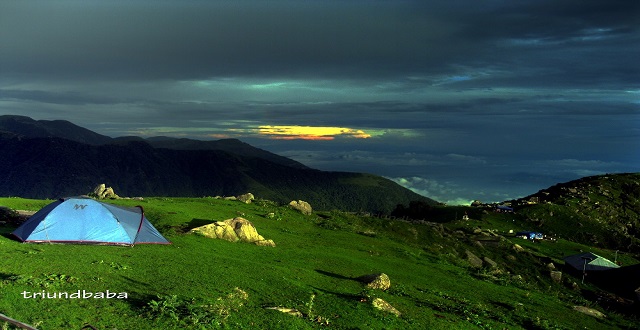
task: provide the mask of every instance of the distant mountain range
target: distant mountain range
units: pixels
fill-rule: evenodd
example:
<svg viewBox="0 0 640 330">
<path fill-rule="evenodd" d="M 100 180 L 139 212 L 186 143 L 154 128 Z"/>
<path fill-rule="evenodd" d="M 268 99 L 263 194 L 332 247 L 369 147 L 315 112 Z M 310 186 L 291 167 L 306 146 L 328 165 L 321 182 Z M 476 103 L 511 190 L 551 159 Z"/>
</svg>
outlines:
<svg viewBox="0 0 640 330">
<path fill-rule="evenodd" d="M 120 196 L 172 196 L 177 197 L 232 196 L 250 192 L 260 198 L 283 202 L 300 199 L 310 202 L 315 208 L 357 211 L 390 212 L 396 205 L 417 201 L 436 204 L 433 200 L 417 194 L 385 178 L 369 174 L 319 171 L 292 160 L 249 145 L 236 139 L 209 141 L 163 137 L 146 138 L 132 137 L 113 138 L 99 134 L 64 120 L 44 121 L 22 116 L 0 116 L 0 196 L 18 196 L 30 198 L 54 198 L 88 193 L 96 184 L 103 183 L 113 187 Z"/>
</svg>

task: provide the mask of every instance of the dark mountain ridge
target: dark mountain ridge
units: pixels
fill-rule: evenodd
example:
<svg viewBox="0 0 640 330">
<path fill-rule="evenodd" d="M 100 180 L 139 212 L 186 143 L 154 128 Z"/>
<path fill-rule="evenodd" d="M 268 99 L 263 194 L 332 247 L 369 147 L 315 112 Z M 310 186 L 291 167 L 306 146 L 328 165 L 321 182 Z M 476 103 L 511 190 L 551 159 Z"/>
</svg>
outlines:
<svg viewBox="0 0 640 330">
<path fill-rule="evenodd" d="M 145 142 L 156 148 L 162 148 L 178 150 L 217 150 L 244 156 L 266 159 L 283 165 L 298 168 L 308 168 L 308 167 L 296 161 L 267 151 L 250 145 L 237 139 L 224 139 L 208 141 L 204 141 L 184 138 L 177 138 L 158 136 L 144 139 L 139 137 L 125 137 L 115 138 L 113 143 L 117 143 L 133 141 L 138 141 Z"/>
<path fill-rule="evenodd" d="M 88 193 L 99 182 L 113 187 L 121 196 L 172 196 L 176 197 L 231 196 L 251 192 L 258 197 L 285 203 L 300 199 L 310 202 L 315 208 L 361 211 L 390 212 L 397 204 L 417 200 L 429 203 L 437 202 L 414 193 L 385 178 L 369 174 L 319 171 L 236 140 L 202 141 L 183 139 L 155 139 L 151 142 L 134 138 L 109 139 L 109 143 L 97 144 L 82 143 L 76 140 L 83 136 L 91 137 L 90 131 L 68 123 L 34 121 L 27 117 L 2 116 L 0 142 L 0 196 L 18 196 L 30 198 L 54 198 Z M 54 136 L 58 131 L 53 127 L 68 127 L 67 132 L 60 137 Z M 161 147 L 154 147 L 155 142 L 166 143 Z"/>
<path fill-rule="evenodd" d="M 284 165 L 299 168 L 309 168 L 304 165 L 291 159 L 255 147 L 236 139 L 225 139 L 209 141 L 161 136 L 145 138 L 134 136 L 129 136 L 113 138 L 97 133 L 64 120 L 35 120 L 27 116 L 11 115 L 2 115 L 0 119 L 0 138 L 16 137 L 23 138 L 32 138 L 55 137 L 90 145 L 121 144 L 134 141 L 145 142 L 154 147 L 181 150 L 220 150 L 239 155 L 266 159 Z"/>
<path fill-rule="evenodd" d="M 62 120 L 35 120 L 27 116 L 11 115 L 0 116 L 0 131 L 7 133 L 11 133 L 17 136 L 25 138 L 52 137 L 56 137 L 92 145 L 98 145 L 112 142 L 112 138 L 94 132 L 76 125 L 68 121 Z"/>
</svg>

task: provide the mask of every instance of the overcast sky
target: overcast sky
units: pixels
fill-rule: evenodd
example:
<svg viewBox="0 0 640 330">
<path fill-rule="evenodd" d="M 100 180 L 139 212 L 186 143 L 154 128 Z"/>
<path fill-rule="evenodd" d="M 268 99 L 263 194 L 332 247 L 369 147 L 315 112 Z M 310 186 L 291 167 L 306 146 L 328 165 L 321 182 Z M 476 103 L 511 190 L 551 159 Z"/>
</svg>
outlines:
<svg viewBox="0 0 640 330">
<path fill-rule="evenodd" d="M 386 176 L 419 193 L 443 202 L 498 201 L 532 194 L 555 183 L 601 173 L 640 171 L 640 1 L 624 0 L 398 1 L 309 1 L 9 1 L 0 1 L 0 114 L 21 114 L 37 119 L 64 119 L 106 135 L 170 136 L 209 139 L 233 137 L 320 169 L 365 172 Z"/>
</svg>

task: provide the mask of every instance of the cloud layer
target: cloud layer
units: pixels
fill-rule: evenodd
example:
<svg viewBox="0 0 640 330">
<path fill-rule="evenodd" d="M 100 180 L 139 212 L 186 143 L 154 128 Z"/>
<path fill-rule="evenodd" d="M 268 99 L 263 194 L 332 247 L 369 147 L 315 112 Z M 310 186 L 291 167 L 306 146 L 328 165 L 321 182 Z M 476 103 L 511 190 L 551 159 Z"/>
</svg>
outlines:
<svg viewBox="0 0 640 330">
<path fill-rule="evenodd" d="M 412 188 L 448 201 L 473 199 L 484 194 L 490 200 L 524 195 L 561 180 L 570 180 L 586 174 L 640 170 L 640 121 L 640 71 L 636 59 L 640 57 L 640 4 L 636 1 L 559 0 L 501 1 L 308 1 L 5 1 L 0 4 L 0 114 L 22 114 L 38 119 L 65 119 L 107 135 L 166 135 L 199 138 L 238 138 L 322 169 L 363 171 L 384 175 Z M 307 132 L 293 130 L 307 126 Z"/>
</svg>

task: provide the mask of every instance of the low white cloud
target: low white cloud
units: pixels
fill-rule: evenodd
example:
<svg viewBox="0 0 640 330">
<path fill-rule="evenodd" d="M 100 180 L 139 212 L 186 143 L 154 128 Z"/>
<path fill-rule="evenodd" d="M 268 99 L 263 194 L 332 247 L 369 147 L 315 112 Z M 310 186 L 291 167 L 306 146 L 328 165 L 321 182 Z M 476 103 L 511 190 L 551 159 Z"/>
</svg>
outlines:
<svg viewBox="0 0 640 330">
<path fill-rule="evenodd" d="M 558 167 L 556 166 L 565 167 L 573 167 L 594 168 L 600 168 L 610 166 L 618 166 L 621 164 L 617 162 L 594 160 L 589 160 L 567 159 L 561 159 L 559 160 L 551 160 L 544 162 L 548 165 Z"/>
<path fill-rule="evenodd" d="M 413 176 L 415 177 L 387 177 L 391 180 L 406 188 L 410 189 L 414 192 L 429 198 L 452 205 L 459 205 L 463 204 L 467 205 L 472 201 L 462 197 L 455 197 L 462 193 L 461 189 L 457 184 L 450 182 L 441 182 L 421 177 Z"/>
</svg>

